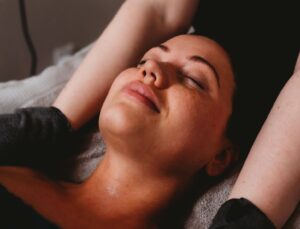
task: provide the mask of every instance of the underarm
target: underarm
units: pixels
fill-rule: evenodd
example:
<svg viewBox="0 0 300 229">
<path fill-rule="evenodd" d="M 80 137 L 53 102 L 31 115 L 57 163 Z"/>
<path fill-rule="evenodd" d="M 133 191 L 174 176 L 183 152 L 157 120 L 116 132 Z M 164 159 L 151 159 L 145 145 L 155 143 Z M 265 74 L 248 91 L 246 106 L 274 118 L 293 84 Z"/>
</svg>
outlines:
<svg viewBox="0 0 300 229">
<path fill-rule="evenodd" d="M 250 200 L 266 214 L 276 226 L 280 228 L 285 222 L 291 214 L 299 201 L 300 193 L 300 169 L 299 165 L 300 159 L 300 143 L 299 139 L 300 133 L 300 104 L 298 99 L 300 96 L 300 83 L 299 60 L 298 58 L 297 70 L 286 84 L 279 95 L 268 117 L 256 139 L 237 181 L 229 198 L 237 198 L 244 197 Z"/>
</svg>

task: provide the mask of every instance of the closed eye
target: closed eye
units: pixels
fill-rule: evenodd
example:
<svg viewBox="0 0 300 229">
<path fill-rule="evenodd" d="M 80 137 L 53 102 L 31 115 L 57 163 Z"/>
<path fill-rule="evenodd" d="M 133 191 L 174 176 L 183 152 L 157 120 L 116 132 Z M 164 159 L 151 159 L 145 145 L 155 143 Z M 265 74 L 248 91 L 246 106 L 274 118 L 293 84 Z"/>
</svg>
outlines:
<svg viewBox="0 0 300 229">
<path fill-rule="evenodd" d="M 197 79 L 197 77 L 193 76 L 190 75 L 180 71 L 179 74 L 184 82 L 186 82 L 190 84 L 200 90 L 206 91 L 207 89 L 207 85 L 202 81 Z M 139 67 L 144 65 L 147 61 L 146 59 L 142 59 L 138 64 L 137 66 Z"/>
<path fill-rule="evenodd" d="M 196 80 L 191 76 L 184 76 L 199 88 L 202 90 L 205 90 L 206 88 L 203 83 L 197 80 Z"/>
<path fill-rule="evenodd" d="M 182 72 L 180 72 L 181 77 L 184 82 L 186 82 L 190 84 L 192 84 L 192 86 L 194 86 L 198 89 L 202 90 L 206 90 L 207 88 L 206 84 L 202 81 L 197 79 L 197 77 L 193 76 L 190 75 Z"/>
<path fill-rule="evenodd" d="M 145 64 L 147 60 L 143 59 L 138 63 L 138 66 L 141 66 Z"/>
</svg>

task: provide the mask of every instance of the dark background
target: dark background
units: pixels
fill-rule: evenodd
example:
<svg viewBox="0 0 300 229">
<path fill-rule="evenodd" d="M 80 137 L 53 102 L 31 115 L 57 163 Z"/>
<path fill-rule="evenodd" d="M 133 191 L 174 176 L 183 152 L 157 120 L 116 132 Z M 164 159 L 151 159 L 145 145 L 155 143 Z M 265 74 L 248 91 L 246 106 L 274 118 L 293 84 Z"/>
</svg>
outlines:
<svg viewBox="0 0 300 229">
<path fill-rule="evenodd" d="M 235 108 L 229 131 L 230 136 L 241 146 L 243 153 L 247 153 L 259 130 L 284 84 L 289 79 L 293 72 L 300 46 L 300 38 L 299 34 L 300 22 L 299 12 L 296 1 L 284 0 L 286 1 L 272 1 L 268 0 L 260 1 L 255 0 L 249 1 L 225 0 L 227 1 L 215 0 L 201 0 L 197 16 L 195 17 L 194 24 L 197 33 L 208 36 L 216 40 L 224 46 L 231 56 L 235 71 L 237 84 L 237 92 L 235 100 Z"/>
</svg>

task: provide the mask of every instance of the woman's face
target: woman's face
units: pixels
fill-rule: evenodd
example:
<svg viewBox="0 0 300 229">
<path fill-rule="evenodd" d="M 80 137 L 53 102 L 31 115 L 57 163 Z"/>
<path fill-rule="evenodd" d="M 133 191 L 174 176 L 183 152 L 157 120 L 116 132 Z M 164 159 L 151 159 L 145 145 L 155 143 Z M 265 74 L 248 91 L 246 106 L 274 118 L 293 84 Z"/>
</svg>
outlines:
<svg viewBox="0 0 300 229">
<path fill-rule="evenodd" d="M 129 155 L 132 159 L 159 170 L 171 173 L 193 173 L 215 157 L 215 155 L 223 149 L 225 140 L 224 134 L 228 118 L 231 114 L 232 98 L 234 87 L 234 81 L 231 67 L 227 56 L 223 49 L 213 41 L 204 37 L 188 35 L 182 35 L 173 38 L 160 45 L 149 50 L 142 59 L 139 65 L 121 72 L 115 80 L 103 105 L 100 115 L 99 123 L 100 129 L 108 148 L 121 148 L 124 155 Z"/>
</svg>

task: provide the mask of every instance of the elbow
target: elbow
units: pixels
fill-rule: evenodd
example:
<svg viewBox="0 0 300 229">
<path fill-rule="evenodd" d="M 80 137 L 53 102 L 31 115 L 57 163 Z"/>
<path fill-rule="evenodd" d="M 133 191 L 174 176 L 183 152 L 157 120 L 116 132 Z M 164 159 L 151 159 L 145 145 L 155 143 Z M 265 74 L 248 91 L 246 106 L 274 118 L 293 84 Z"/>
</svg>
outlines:
<svg viewBox="0 0 300 229">
<path fill-rule="evenodd" d="M 183 12 L 179 12 L 177 8 L 176 12 L 174 9 L 174 11 L 170 10 L 169 12 L 165 12 L 162 21 L 163 19 L 163 23 L 174 33 L 177 34 L 182 33 L 186 33 L 190 27 L 192 23 L 194 16 L 195 12 L 194 11 L 186 10 Z"/>
<path fill-rule="evenodd" d="M 198 5 L 199 1 L 192 1 L 188 4 L 180 4 L 173 7 L 169 6 L 170 7 L 164 7 L 164 10 L 162 11 L 163 19 L 164 23 L 175 33 L 186 33 L 192 24 L 193 20 L 198 8 Z"/>
<path fill-rule="evenodd" d="M 193 21 L 186 19 L 188 18 L 176 18 L 175 20 L 171 19 L 168 21 L 166 23 L 168 27 L 172 33 L 177 34 L 186 33 L 190 27 L 192 22 Z"/>
<path fill-rule="evenodd" d="M 125 3 L 128 11 L 133 12 L 133 11 L 143 15 L 142 21 L 144 20 L 148 21 L 144 23 L 153 25 L 150 27 L 168 36 L 173 36 L 182 33 L 187 32 L 192 22 L 193 17 L 195 12 L 197 8 L 194 4 L 190 4 L 194 7 L 188 7 L 184 4 L 170 4 L 173 2 L 167 1 L 155 0 L 151 1 L 135 0 L 127 0 L 123 3 Z"/>
</svg>

